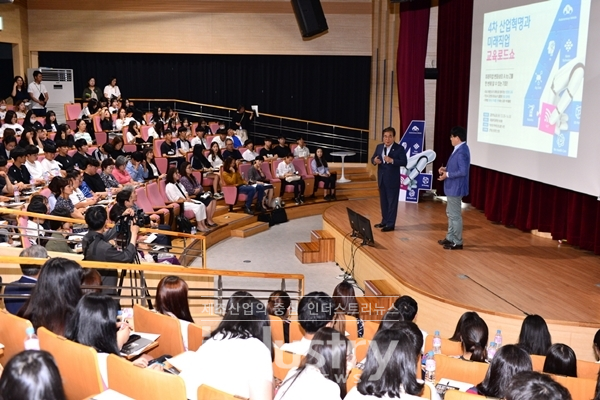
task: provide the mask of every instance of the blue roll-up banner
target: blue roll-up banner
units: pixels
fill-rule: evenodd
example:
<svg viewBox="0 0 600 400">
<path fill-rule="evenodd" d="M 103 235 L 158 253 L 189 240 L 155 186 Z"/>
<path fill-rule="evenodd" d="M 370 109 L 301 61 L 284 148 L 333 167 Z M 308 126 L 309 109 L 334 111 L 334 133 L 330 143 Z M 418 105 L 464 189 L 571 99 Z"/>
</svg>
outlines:
<svg viewBox="0 0 600 400">
<path fill-rule="evenodd" d="M 419 120 L 413 120 L 404 133 L 400 141 L 400 145 L 405 149 L 408 161 L 406 168 L 401 168 L 401 186 L 400 190 L 399 201 L 405 202 L 418 203 L 420 190 L 432 190 L 432 185 L 433 177 L 431 173 L 422 173 L 426 166 L 435 160 L 436 154 L 433 150 L 424 150 L 425 136 L 425 121 Z"/>
</svg>

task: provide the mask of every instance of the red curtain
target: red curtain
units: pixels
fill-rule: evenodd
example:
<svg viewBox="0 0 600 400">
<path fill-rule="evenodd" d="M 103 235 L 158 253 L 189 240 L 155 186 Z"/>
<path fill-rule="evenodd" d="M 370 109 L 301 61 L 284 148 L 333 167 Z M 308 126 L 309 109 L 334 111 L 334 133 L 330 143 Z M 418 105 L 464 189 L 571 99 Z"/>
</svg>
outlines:
<svg viewBox="0 0 600 400">
<path fill-rule="evenodd" d="M 439 4 L 438 25 L 437 60 L 438 78 L 437 77 L 434 149 L 437 154 L 434 164 L 434 171 L 446 163 L 453 149 L 449 140 L 451 128 L 458 125 L 467 127 L 470 70 L 473 0 L 440 0 Z M 443 194 L 443 183 L 436 181 L 436 187 L 438 194 Z"/>
<path fill-rule="evenodd" d="M 430 14 L 430 0 L 420 0 L 400 4 L 400 27 L 397 56 L 397 80 L 401 122 L 400 137 L 413 119 L 425 120 L 424 70 L 427 46 Z"/>
<path fill-rule="evenodd" d="M 476 166 L 471 166 L 471 204 L 475 207 L 483 210 L 489 220 L 526 231 L 535 229 L 550 233 L 554 239 L 566 239 L 569 244 L 600 254 L 600 203 L 595 197 L 523 178 Z"/>
</svg>

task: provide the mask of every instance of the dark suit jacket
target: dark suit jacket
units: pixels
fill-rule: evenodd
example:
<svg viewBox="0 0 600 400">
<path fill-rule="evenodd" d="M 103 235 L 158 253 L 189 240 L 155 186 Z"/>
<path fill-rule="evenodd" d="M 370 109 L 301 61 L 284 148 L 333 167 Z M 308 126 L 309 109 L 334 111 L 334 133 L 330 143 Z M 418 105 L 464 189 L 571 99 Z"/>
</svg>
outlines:
<svg viewBox="0 0 600 400">
<path fill-rule="evenodd" d="M 469 193 L 469 180 L 470 158 L 470 151 L 466 143 L 464 143 L 453 152 L 450 157 L 447 164 L 446 169 L 449 176 L 444 181 L 444 191 L 447 196 L 467 196 Z"/>
<path fill-rule="evenodd" d="M 392 185 L 397 183 L 399 189 L 400 183 L 400 168 L 407 166 L 407 159 L 405 151 L 403 147 L 397 143 L 394 142 L 391 147 L 388 156 L 394 159 L 393 164 L 389 163 L 382 163 L 378 165 L 378 184 L 384 183 Z M 370 161 L 375 165 L 375 159 L 378 155 L 383 162 L 383 155 L 384 144 L 380 143 L 377 147 Z"/>
<path fill-rule="evenodd" d="M 16 315 L 19 310 L 23 305 L 26 302 L 27 298 L 19 299 L 12 299 L 4 298 L 6 308 L 11 314 Z M 4 295 L 14 295 L 31 294 L 33 287 L 23 287 L 11 286 L 10 284 L 5 287 Z M 34 279 L 26 276 L 22 276 L 18 281 L 12 283 L 35 283 L 38 282 Z"/>
</svg>

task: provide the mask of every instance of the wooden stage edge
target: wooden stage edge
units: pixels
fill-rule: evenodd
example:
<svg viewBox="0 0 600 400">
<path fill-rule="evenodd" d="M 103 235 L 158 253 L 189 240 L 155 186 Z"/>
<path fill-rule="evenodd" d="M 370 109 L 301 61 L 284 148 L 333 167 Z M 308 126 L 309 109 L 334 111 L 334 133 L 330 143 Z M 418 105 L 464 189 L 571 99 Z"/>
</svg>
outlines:
<svg viewBox="0 0 600 400">
<path fill-rule="evenodd" d="M 373 227 L 375 246 L 357 248 L 348 237 L 350 230 L 346 206 L 369 218 L 372 224 L 380 222 L 379 198 L 371 198 L 335 204 L 323 212 L 323 228 L 335 237 L 335 260 L 343 269 L 352 270 L 359 287 L 365 289 L 364 280 L 384 280 L 400 294 L 410 295 L 418 302 L 419 310 L 416 321 L 420 327 L 430 333 L 438 329 L 443 337 L 451 337 L 460 316 L 467 311 L 477 311 L 487 323 L 491 341 L 497 329 L 502 329 L 504 343 L 517 343 L 522 321 L 527 314 L 538 314 L 546 319 L 552 336 L 553 343 L 564 343 L 572 347 L 580 359 L 593 361 L 592 339 L 600 326 L 600 287 L 596 286 L 600 279 L 600 257 L 554 241 L 492 223 L 479 211 L 469 206 L 463 206 L 464 236 L 464 251 L 444 250 L 436 241 L 444 238 L 447 227 L 444 202 L 440 200 L 427 200 L 419 204 L 400 203 L 395 231 L 384 233 Z"/>
</svg>

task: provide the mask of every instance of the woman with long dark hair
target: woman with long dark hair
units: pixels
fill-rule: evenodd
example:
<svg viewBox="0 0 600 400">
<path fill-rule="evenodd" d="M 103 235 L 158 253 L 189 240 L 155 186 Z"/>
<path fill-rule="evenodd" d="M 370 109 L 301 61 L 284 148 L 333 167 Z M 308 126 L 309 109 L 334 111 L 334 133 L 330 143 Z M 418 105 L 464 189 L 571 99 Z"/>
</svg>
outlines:
<svg viewBox="0 0 600 400">
<path fill-rule="evenodd" d="M 354 317 L 357 321 L 357 325 L 358 337 L 362 337 L 364 332 L 364 323 L 360 318 L 360 307 L 357 300 L 356 300 L 354 288 L 348 281 L 343 281 L 335 287 L 332 298 L 333 298 L 335 312 L 334 321 L 334 328 L 343 333 L 346 331 L 346 322 L 345 315 Z"/>
<path fill-rule="evenodd" d="M 166 196 L 170 202 L 180 203 L 182 207 L 182 210 L 192 210 L 195 216 L 198 231 L 205 233 L 209 232 L 210 230 L 205 224 L 204 220 L 206 219 L 209 226 L 214 225 L 214 221 L 211 221 L 208 217 L 206 208 L 203 203 L 197 203 L 190 201 L 192 200 L 186 190 L 180 182 L 181 175 L 176 167 L 170 167 L 167 173 L 165 191 Z"/>
<path fill-rule="evenodd" d="M 154 138 L 151 140 L 155 140 L 163 137 L 165 128 L 164 127 L 164 122 L 159 120 L 158 122 L 155 122 L 154 126 L 151 126 L 148 130 L 148 138 Z"/>
<path fill-rule="evenodd" d="M 263 212 L 262 202 L 264 197 L 264 192 L 265 190 L 264 185 L 257 185 L 255 186 L 249 185 L 247 181 L 243 179 L 239 171 L 237 162 L 232 157 L 228 157 L 223 165 L 222 177 L 225 185 L 236 186 L 239 194 L 246 194 L 246 198 L 244 210 L 248 215 L 253 215 L 253 212 L 251 208 L 255 193 L 257 196 L 257 200 L 255 208 L 257 212 Z"/>
<path fill-rule="evenodd" d="M 369 346 L 360 382 L 346 395 L 345 400 L 351 400 L 385 398 L 416 399 L 422 394 L 425 383 L 417 378 L 417 366 L 420 360 L 423 337 L 417 325 L 411 322 L 403 321 L 395 323 L 392 328 L 378 331 Z M 440 399 L 433 387 L 432 392 L 432 398 Z M 385 354 L 386 364 L 382 366 L 382 358 Z"/>
<path fill-rule="evenodd" d="M 188 285 L 184 280 L 176 276 L 166 276 L 161 279 L 157 287 L 155 303 L 156 311 L 162 314 L 170 316 L 179 319 L 181 327 L 181 332 L 185 350 L 188 350 L 188 328 L 189 324 L 194 322 L 189 308 L 188 295 Z"/>
<path fill-rule="evenodd" d="M 460 330 L 464 322 L 469 319 L 479 317 L 477 313 L 475 312 L 469 311 L 471 312 L 466 312 L 462 314 L 458 321 L 453 334 L 449 339 L 449 340 L 457 342 L 461 342 L 460 335 Z"/>
<path fill-rule="evenodd" d="M 315 178 L 313 196 L 314 196 L 318 188 L 320 181 L 324 182 L 324 199 L 329 201 L 332 200 L 337 200 L 335 193 L 335 187 L 337 178 L 337 174 L 329 171 L 327 160 L 323 157 L 323 148 L 318 148 L 315 153 L 315 157 L 311 162 L 311 167 Z"/>
<path fill-rule="evenodd" d="M 278 317 L 282 319 L 283 323 L 284 342 L 289 344 L 289 332 L 290 322 L 289 315 L 291 303 L 291 299 L 289 295 L 286 291 L 279 290 L 271 293 L 268 300 L 267 305 L 267 314 Z"/>
<path fill-rule="evenodd" d="M 204 384 L 237 396 L 253 400 L 272 400 L 273 384 L 273 352 L 270 334 L 270 321 L 264 304 L 253 297 L 246 297 L 238 300 L 237 307 L 232 307 L 227 310 L 220 324 L 196 352 L 192 367 L 183 371 L 179 376 L 183 378 L 186 384 L 188 399 L 197 400 L 197 386 Z"/>
<path fill-rule="evenodd" d="M 9 360 L 1 376 L 0 383 L 0 399 L 5 400 L 35 399 L 36 400 L 66 400 L 62 380 L 57 366 L 54 359 L 51 354 L 45 351 L 28 350 L 19 353 Z"/>
<path fill-rule="evenodd" d="M 65 123 L 59 125 L 57 133 L 55 136 L 54 140 L 57 144 L 61 141 L 65 142 L 69 148 L 73 148 L 75 140 L 71 129 L 69 125 Z"/>
<path fill-rule="evenodd" d="M 208 160 L 211 164 L 213 169 L 218 169 L 223 166 L 224 160 L 221 151 L 221 150 L 218 143 L 213 141 L 210 146 L 209 153 L 207 157 Z"/>
<path fill-rule="evenodd" d="M 49 110 L 46 114 L 44 126 L 44 129 L 48 132 L 53 132 L 57 133 L 59 130 L 59 125 L 56 119 L 56 113 L 53 111 Z"/>
<path fill-rule="evenodd" d="M 523 321 L 519 337 L 518 345 L 525 349 L 530 355 L 540 355 L 545 356 L 552 344 L 550 332 L 544 319 L 538 315 L 528 315 Z"/>
<path fill-rule="evenodd" d="M 553 344 L 547 352 L 543 368 L 544 373 L 573 377 L 577 378 L 577 359 L 575 353 L 572 348 L 564 344 L 558 343 L 557 344 Z"/>
<path fill-rule="evenodd" d="M 278 390 L 275 400 L 283 399 L 287 400 L 320 399 L 338 399 L 346 396 L 346 379 L 355 362 L 351 343 L 343 334 L 332 328 L 324 327 L 318 330 L 311 341 L 309 352 L 298 367 L 290 370 Z"/>
<path fill-rule="evenodd" d="M 487 325 L 481 317 L 477 316 L 474 316 L 466 320 L 462 323 L 460 333 L 463 352 L 459 359 L 480 362 L 486 362 L 487 356 L 487 344 L 489 332 Z"/>
<path fill-rule="evenodd" d="M 201 202 L 205 205 L 207 217 L 207 226 L 212 227 L 218 226 L 214 222 L 213 218 L 216 207 L 216 200 L 211 196 L 209 191 L 206 195 L 202 186 L 202 180 L 198 181 L 193 174 L 192 166 L 189 162 L 185 161 L 179 166 L 180 182 L 183 186 L 188 194 L 191 198 Z"/>
<path fill-rule="evenodd" d="M 527 352 L 521 348 L 515 345 L 505 345 L 500 348 L 494 356 L 485 376 L 484 380 L 475 387 L 468 390 L 468 392 L 488 397 L 499 398 L 504 398 L 508 387 L 514 375 L 522 371 L 532 371 L 532 363 L 531 358 Z"/>
<path fill-rule="evenodd" d="M 50 259 L 42 266 L 38 281 L 29 298 L 17 314 L 23 318 L 30 320 L 36 331 L 41 325 L 59 335 L 64 335 L 67 324 L 82 295 L 81 286 L 82 268 L 76 261 L 58 257 Z"/>
<path fill-rule="evenodd" d="M 69 322 L 64 336 L 68 339 L 81 344 L 92 347 L 98 352 L 98 362 L 101 375 L 104 385 L 108 387 L 107 362 L 108 355 L 113 354 L 120 356 L 120 351 L 129 338 L 130 334 L 130 328 L 125 322 L 117 323 L 117 317 L 119 306 L 110 296 L 95 293 L 91 293 L 82 297 L 78 303 Z M 148 366 L 148 360 L 143 356 L 134 361 L 134 365 L 144 368 Z M 160 369 L 159 365 L 152 365 L 153 368 Z"/>
<path fill-rule="evenodd" d="M 112 141 L 111 144 L 113 148 L 113 150 L 111 154 L 111 159 L 115 160 L 120 156 L 126 156 L 126 154 L 123 150 L 124 143 L 122 138 L 118 136 L 115 136 Z"/>
</svg>

